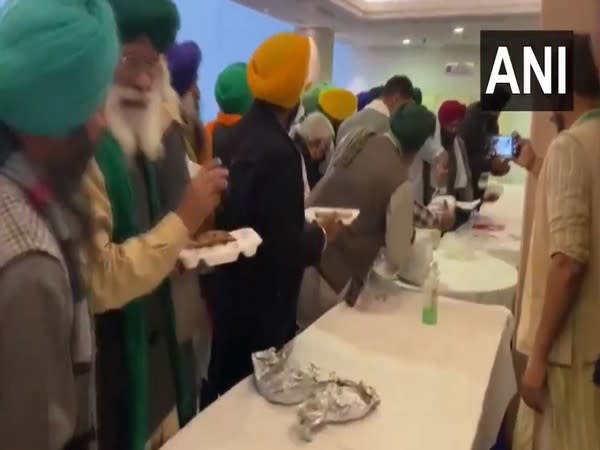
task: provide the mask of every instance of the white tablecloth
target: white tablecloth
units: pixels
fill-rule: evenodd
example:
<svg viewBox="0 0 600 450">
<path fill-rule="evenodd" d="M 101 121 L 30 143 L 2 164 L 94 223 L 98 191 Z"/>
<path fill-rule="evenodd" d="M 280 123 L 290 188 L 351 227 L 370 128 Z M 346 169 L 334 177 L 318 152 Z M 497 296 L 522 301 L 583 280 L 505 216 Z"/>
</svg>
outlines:
<svg viewBox="0 0 600 450">
<path fill-rule="evenodd" d="M 515 185 L 505 184 L 503 194 L 497 202 L 483 204 L 480 213 L 475 215 L 473 220 L 461 227 L 456 233 L 465 243 L 474 248 L 486 251 L 491 255 L 517 267 L 520 261 L 520 254 L 524 195 L 525 189 L 524 185 Z M 496 231 L 478 230 L 472 228 L 474 224 L 491 224 L 503 226 L 503 230 Z"/>
<path fill-rule="evenodd" d="M 512 311 L 518 278 L 518 273 L 515 267 L 483 251 L 474 250 L 471 256 L 467 259 L 455 259 L 442 245 L 434 254 L 440 270 L 440 293 L 447 296 L 476 303 L 502 305 Z"/>
<path fill-rule="evenodd" d="M 440 299 L 438 326 L 421 325 L 421 303 L 418 294 L 406 292 L 385 302 L 375 302 L 352 309 L 343 304 L 338 305 L 297 338 L 293 357 L 305 365 L 313 362 L 325 370 L 332 370 L 342 376 L 364 381 L 376 388 L 382 399 L 381 408 L 363 421 L 344 426 L 329 426 L 321 431 L 310 446 L 300 440 L 294 428 L 295 408 L 270 405 L 258 395 L 250 379 L 245 380 L 197 417 L 165 446 L 165 450 L 217 449 L 222 450 L 309 449 L 314 450 L 388 450 L 393 449 L 422 450 L 489 450 L 495 440 L 508 403 L 517 390 L 509 345 L 513 318 L 505 308 Z"/>
<path fill-rule="evenodd" d="M 520 260 L 520 242 L 522 219 L 522 206 L 524 195 L 524 185 L 504 185 L 504 193 L 497 202 L 484 204 L 479 214 L 475 213 L 472 220 L 455 232 L 444 235 L 435 256 L 440 268 L 440 290 L 444 295 L 477 303 L 503 305 L 512 311 L 518 278 L 517 268 Z M 462 260 L 452 256 L 456 251 L 457 245 L 474 252 L 470 259 Z M 502 230 L 492 231 L 473 228 L 474 224 L 487 224 L 503 226 Z"/>
</svg>

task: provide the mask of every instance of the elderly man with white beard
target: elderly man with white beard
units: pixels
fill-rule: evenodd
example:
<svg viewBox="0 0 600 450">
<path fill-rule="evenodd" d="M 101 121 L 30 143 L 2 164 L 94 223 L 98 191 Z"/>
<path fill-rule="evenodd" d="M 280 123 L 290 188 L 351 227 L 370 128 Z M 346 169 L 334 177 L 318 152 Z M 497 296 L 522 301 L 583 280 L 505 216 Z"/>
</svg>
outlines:
<svg viewBox="0 0 600 450">
<path fill-rule="evenodd" d="M 106 107 L 108 128 L 84 183 L 91 205 L 94 235 L 86 255 L 84 272 L 96 320 L 98 368 L 97 376 L 100 449 L 125 449 L 138 450 L 158 448 L 195 414 L 195 401 L 190 388 L 193 380 L 188 372 L 190 355 L 180 343 L 189 341 L 195 324 L 182 321 L 202 312 L 180 314 L 190 306 L 201 307 L 197 273 L 180 274 L 176 269 L 179 253 L 189 244 L 190 239 L 214 211 L 227 184 L 227 170 L 208 165 L 191 181 L 188 174 L 182 134 L 165 115 L 165 66 L 161 56 L 174 42 L 179 23 L 177 8 L 171 0 L 111 0 L 121 38 L 122 52 Z"/>
</svg>

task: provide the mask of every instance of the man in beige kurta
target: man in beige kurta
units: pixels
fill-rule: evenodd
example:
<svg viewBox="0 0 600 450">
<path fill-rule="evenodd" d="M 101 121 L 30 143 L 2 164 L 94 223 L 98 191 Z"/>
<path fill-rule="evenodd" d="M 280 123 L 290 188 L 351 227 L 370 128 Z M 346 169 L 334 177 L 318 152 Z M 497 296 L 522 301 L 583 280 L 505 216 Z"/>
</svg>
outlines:
<svg viewBox="0 0 600 450">
<path fill-rule="evenodd" d="M 142 299 L 143 313 L 138 315 L 146 337 L 141 346 L 147 354 L 147 362 L 142 370 L 148 382 L 143 394 L 148 400 L 140 419 L 147 429 L 140 432 L 148 448 L 157 448 L 195 411 L 192 398 L 184 416 L 173 408 L 182 396 L 178 394 L 171 360 L 177 346 L 172 343 L 172 319 L 164 312 L 174 310 L 176 335 L 182 354 L 191 354 L 191 342 L 203 313 L 197 273 L 179 273 L 177 269 L 178 255 L 215 209 L 226 186 L 226 170 L 208 168 L 191 180 L 186 163 L 185 142 L 180 119 L 171 106 L 173 101 L 164 88 L 168 75 L 159 53 L 163 49 L 153 37 L 153 23 L 140 11 L 128 9 L 129 2 L 115 4 L 120 13 L 119 17 L 136 12 L 145 28 L 136 29 L 140 34 L 122 43 L 122 54 L 107 101 L 106 112 L 109 133 L 97 153 L 97 163 L 90 167 L 84 186 L 90 200 L 94 234 L 86 260 L 85 274 L 95 316 L 98 341 L 99 368 L 97 380 L 100 429 L 100 448 L 132 448 L 130 443 L 134 421 L 123 407 L 137 380 L 128 374 L 125 362 L 131 359 L 122 355 L 127 340 L 123 336 L 125 308 Z M 121 240 L 123 224 L 123 198 L 130 198 L 132 207 L 125 208 L 136 231 Z M 110 165 L 106 161 L 107 143 L 113 151 Z M 171 20 L 163 18 L 164 8 L 154 13 L 162 22 Z M 192 373 L 186 373 L 186 386 L 194 381 Z"/>
<path fill-rule="evenodd" d="M 600 450 L 600 392 L 592 383 L 594 364 L 600 353 L 600 285 L 597 280 L 600 269 L 600 118 L 600 86 L 587 41 L 577 37 L 575 47 L 576 65 L 574 110 L 553 115 L 559 130 L 568 127 L 551 144 L 539 172 L 535 212 L 522 303 L 521 317 L 517 335 L 517 350 L 528 356 L 528 364 L 522 382 L 522 402 L 519 410 L 513 450 Z M 537 164 L 533 160 L 529 167 L 535 175 Z"/>
</svg>

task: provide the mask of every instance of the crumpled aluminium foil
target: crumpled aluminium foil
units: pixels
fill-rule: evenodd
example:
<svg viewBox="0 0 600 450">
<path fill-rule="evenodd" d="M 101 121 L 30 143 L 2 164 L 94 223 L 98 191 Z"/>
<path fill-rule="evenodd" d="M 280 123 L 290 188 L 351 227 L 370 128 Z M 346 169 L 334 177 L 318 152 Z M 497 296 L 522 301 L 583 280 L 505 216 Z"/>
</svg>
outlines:
<svg viewBox="0 0 600 450">
<path fill-rule="evenodd" d="M 362 382 L 357 383 L 349 380 L 335 379 L 330 381 L 319 383 L 319 385 L 307 400 L 300 405 L 297 412 L 302 438 L 308 441 L 312 440 L 315 433 L 327 424 L 346 423 L 362 419 L 379 406 L 380 399 L 374 388 L 366 385 Z"/>
<path fill-rule="evenodd" d="M 274 348 L 253 354 L 254 377 L 258 392 L 270 402 L 283 405 L 298 405 L 297 414 L 302 438 L 308 441 L 312 440 L 314 433 L 329 423 L 342 423 L 360 420 L 380 405 L 380 399 L 374 388 L 363 383 L 340 379 L 334 372 L 322 378 L 320 368 L 312 364 L 307 371 L 291 366 L 289 362 L 292 347 L 290 343 L 278 353 Z"/>
<path fill-rule="evenodd" d="M 289 356 L 293 347 L 289 344 L 278 353 L 274 348 L 263 351 L 254 353 L 252 357 L 254 369 L 254 375 L 255 383 L 260 394 L 270 402 L 277 404 L 288 405 L 295 405 L 299 404 L 308 398 L 316 387 L 318 382 L 317 378 L 318 374 L 316 370 L 304 371 L 289 365 Z"/>
</svg>

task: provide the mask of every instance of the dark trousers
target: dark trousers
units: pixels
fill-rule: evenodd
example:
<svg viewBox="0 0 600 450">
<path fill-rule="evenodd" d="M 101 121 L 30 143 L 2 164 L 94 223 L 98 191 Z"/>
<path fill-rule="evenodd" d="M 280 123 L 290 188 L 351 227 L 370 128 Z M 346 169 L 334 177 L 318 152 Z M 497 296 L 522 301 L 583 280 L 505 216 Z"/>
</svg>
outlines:
<svg viewBox="0 0 600 450">
<path fill-rule="evenodd" d="M 295 337 L 298 327 L 294 325 L 288 332 L 283 340 L 268 342 L 238 335 L 234 336 L 218 336 L 217 332 L 213 337 L 211 359 L 208 372 L 208 380 L 203 384 L 200 397 L 200 410 L 206 408 L 220 396 L 253 373 L 252 354 L 257 351 L 263 350 L 273 346 L 280 348 Z"/>
<path fill-rule="evenodd" d="M 226 392 L 253 372 L 251 358 L 252 350 L 248 344 L 244 340 L 213 336 L 211 359 L 208 372 L 208 379 L 202 388 L 200 403 L 201 410 L 205 408 Z"/>
</svg>

